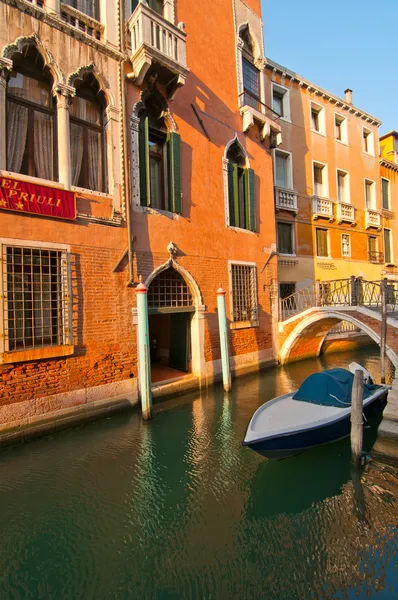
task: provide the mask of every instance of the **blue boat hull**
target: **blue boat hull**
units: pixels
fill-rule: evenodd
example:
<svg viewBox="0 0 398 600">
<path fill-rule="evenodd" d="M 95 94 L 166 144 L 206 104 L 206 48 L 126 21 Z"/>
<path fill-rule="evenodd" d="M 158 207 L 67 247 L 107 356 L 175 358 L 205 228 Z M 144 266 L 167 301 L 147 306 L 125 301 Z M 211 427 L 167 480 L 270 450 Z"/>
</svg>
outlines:
<svg viewBox="0 0 398 600">
<path fill-rule="evenodd" d="M 351 427 L 350 414 L 348 413 L 340 419 L 318 426 L 299 431 L 295 433 L 291 433 L 253 442 L 247 442 L 243 444 L 265 457 L 275 459 L 280 459 L 299 454 L 304 451 L 314 447 L 336 441 L 346 437 L 350 434 Z M 385 391 L 364 407 L 364 414 L 367 419 L 384 408 L 387 397 L 387 391 Z"/>
</svg>

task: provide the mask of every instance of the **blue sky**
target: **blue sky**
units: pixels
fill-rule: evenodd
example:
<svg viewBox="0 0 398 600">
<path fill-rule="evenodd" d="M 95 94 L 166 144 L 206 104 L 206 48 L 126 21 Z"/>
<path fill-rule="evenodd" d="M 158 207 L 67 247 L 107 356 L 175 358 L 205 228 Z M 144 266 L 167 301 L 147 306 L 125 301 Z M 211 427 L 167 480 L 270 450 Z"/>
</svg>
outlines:
<svg viewBox="0 0 398 600">
<path fill-rule="evenodd" d="M 398 0 L 384 0 L 382 4 L 375 0 L 337 0 L 326 2 L 311 0 L 286 0 L 278 2 L 274 0 L 261 0 L 263 12 L 265 55 L 334 94 L 344 98 L 344 90 L 349 86 L 353 91 L 353 104 L 383 121 L 379 134 L 398 128 Z"/>
</svg>

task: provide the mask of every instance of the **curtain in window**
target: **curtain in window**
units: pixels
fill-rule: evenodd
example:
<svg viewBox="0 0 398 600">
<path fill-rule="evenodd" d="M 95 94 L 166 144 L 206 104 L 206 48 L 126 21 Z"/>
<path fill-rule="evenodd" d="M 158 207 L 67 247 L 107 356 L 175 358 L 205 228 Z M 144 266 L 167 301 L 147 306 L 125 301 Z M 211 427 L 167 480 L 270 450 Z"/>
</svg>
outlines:
<svg viewBox="0 0 398 600">
<path fill-rule="evenodd" d="M 314 195 L 322 197 L 323 195 L 323 168 L 315 165 L 314 168 Z"/>
<path fill-rule="evenodd" d="M 78 125 L 74 123 L 71 123 L 70 132 L 70 146 L 71 158 L 72 180 L 72 185 L 77 187 L 78 183 L 82 165 L 83 153 L 83 129 Z"/>
<path fill-rule="evenodd" d="M 53 180 L 53 121 L 52 116 L 35 111 L 34 116 L 34 133 L 35 137 L 34 150 L 34 158 L 37 177 L 49 180 Z"/>
<path fill-rule="evenodd" d="M 88 140 L 88 162 L 89 184 L 89 189 L 98 191 L 102 191 L 102 187 L 99 180 L 99 175 L 102 170 L 102 164 L 100 164 L 101 148 L 100 150 L 101 139 L 101 135 L 96 132 L 91 130 L 87 130 Z"/>
<path fill-rule="evenodd" d="M 18 174 L 21 168 L 27 138 L 28 116 L 28 109 L 25 107 L 9 101 L 7 104 L 7 169 Z"/>
<path fill-rule="evenodd" d="M 287 158 L 279 153 L 276 153 L 275 169 L 276 171 L 276 185 L 279 187 L 286 188 L 288 187 L 287 176 Z"/>
</svg>

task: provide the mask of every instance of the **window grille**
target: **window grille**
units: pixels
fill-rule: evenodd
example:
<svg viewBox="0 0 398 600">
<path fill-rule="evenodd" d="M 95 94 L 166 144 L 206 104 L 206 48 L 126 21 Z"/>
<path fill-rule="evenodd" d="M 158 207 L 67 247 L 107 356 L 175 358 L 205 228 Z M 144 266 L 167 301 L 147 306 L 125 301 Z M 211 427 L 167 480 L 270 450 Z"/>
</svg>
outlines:
<svg viewBox="0 0 398 600">
<path fill-rule="evenodd" d="M 2 250 L 2 283 L 4 300 L 3 305 L 3 316 L 5 339 L 5 351 L 12 351 L 30 349 L 48 346 L 56 346 L 70 343 L 68 291 L 68 267 L 66 251 L 41 248 L 13 246 L 3 245 Z"/>
<path fill-rule="evenodd" d="M 151 283 L 148 290 L 148 308 L 162 308 L 185 307 L 189 307 L 193 306 L 192 296 L 188 286 L 182 276 L 174 268 L 169 268 L 158 275 Z"/>
<path fill-rule="evenodd" d="M 244 321 L 254 321 L 258 319 L 257 299 L 256 276 L 256 266 L 233 264 L 231 265 L 232 285 L 233 315 L 233 321 L 237 322 Z"/>
</svg>

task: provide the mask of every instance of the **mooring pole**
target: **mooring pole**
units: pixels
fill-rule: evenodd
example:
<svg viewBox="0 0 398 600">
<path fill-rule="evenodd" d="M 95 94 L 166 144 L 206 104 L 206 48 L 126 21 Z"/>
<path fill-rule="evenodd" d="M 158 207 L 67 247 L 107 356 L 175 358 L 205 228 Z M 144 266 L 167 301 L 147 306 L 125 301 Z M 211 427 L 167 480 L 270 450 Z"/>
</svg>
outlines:
<svg viewBox="0 0 398 600">
<path fill-rule="evenodd" d="M 354 466 L 359 466 L 361 461 L 363 438 L 363 395 L 364 391 L 363 372 L 360 370 L 356 370 L 354 376 L 352 391 L 351 414 L 351 461 Z"/>
<path fill-rule="evenodd" d="M 138 334 L 139 373 L 139 382 L 142 410 L 142 415 L 145 421 L 152 418 L 152 396 L 151 385 L 150 362 L 149 330 L 148 317 L 147 287 L 140 281 L 136 289 L 137 297 Z"/>
<path fill-rule="evenodd" d="M 386 345 L 387 323 L 387 281 L 384 277 L 380 284 L 381 304 L 381 331 L 380 354 L 380 363 L 381 383 L 384 384 L 385 382 L 385 359 Z"/>
<path fill-rule="evenodd" d="M 217 303 L 218 311 L 219 329 L 221 352 L 223 382 L 224 390 L 228 393 L 231 389 L 231 375 L 229 358 L 228 335 L 226 312 L 225 296 L 226 292 L 221 286 L 217 291 Z"/>
</svg>

